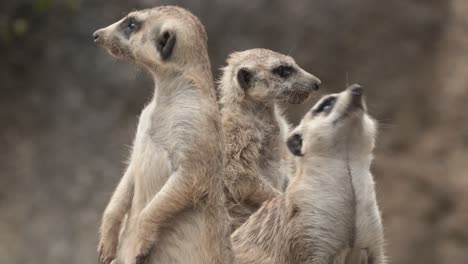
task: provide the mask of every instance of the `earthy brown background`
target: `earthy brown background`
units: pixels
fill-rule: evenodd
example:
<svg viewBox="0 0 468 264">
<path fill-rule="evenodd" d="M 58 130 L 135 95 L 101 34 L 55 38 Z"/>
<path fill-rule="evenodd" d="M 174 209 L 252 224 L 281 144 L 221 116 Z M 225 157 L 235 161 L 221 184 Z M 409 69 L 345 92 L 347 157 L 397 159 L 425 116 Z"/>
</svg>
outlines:
<svg viewBox="0 0 468 264">
<path fill-rule="evenodd" d="M 301 66 L 320 77 L 324 84 L 321 93 L 333 92 L 344 88 L 347 83 L 359 82 L 366 87 L 371 112 L 382 122 L 374 170 L 377 182 L 378 198 L 383 211 L 388 253 L 391 262 L 404 264 L 437 263 L 468 264 L 468 31 L 468 2 L 464 0 L 379 0 L 226 1 L 185 0 L 176 2 L 194 12 L 207 27 L 213 69 L 215 75 L 229 52 L 256 47 L 264 47 L 292 55 Z M 46 263 L 50 264 L 95 263 L 96 257 L 97 229 L 101 214 L 122 172 L 135 129 L 138 113 L 151 94 L 152 84 L 148 77 L 137 68 L 115 60 L 93 45 L 91 32 L 115 21 L 131 9 L 177 3 L 173 1 L 19 0 L 11 1 L 1 0 L 0 8 L 0 263 Z M 292 121 L 297 119 L 306 108 L 291 109 Z"/>
</svg>

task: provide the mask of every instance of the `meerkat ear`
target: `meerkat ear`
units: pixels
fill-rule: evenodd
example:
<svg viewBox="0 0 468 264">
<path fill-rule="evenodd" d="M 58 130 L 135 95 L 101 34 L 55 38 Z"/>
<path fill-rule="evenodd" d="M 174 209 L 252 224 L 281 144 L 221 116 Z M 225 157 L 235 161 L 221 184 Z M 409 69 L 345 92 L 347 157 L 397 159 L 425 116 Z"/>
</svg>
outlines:
<svg viewBox="0 0 468 264">
<path fill-rule="evenodd" d="M 246 68 L 242 68 L 238 70 L 237 77 L 240 87 L 245 90 L 251 86 L 252 78 L 253 80 L 253 75 L 251 71 Z"/>
<path fill-rule="evenodd" d="M 176 38 L 175 33 L 172 33 L 168 31 L 165 31 L 157 37 L 156 44 L 157 49 L 160 54 L 160 55 L 163 60 L 167 60 L 171 55 L 176 42 Z"/>
<path fill-rule="evenodd" d="M 303 142 L 302 135 L 298 134 L 294 134 L 288 138 L 287 143 L 288 148 L 293 155 L 298 156 L 303 156 L 302 149 L 302 144 Z"/>
</svg>

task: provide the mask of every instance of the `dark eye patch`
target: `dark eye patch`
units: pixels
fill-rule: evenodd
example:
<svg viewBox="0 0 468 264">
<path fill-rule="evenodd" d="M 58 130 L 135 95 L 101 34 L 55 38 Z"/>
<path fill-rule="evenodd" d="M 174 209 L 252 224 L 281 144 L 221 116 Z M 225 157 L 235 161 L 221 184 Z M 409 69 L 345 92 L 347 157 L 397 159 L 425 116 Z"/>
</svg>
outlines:
<svg viewBox="0 0 468 264">
<path fill-rule="evenodd" d="M 140 22 L 133 17 L 129 17 L 123 21 L 120 25 L 120 27 L 125 36 L 128 38 L 135 32 L 138 31 L 141 26 L 141 22 Z"/>
<path fill-rule="evenodd" d="M 281 65 L 273 69 L 273 74 L 274 74 L 281 77 L 282 78 L 287 78 L 289 77 L 297 71 L 291 66 L 287 65 Z"/>
<path fill-rule="evenodd" d="M 336 97 L 332 96 L 334 97 L 329 97 L 324 100 L 314 111 L 314 113 L 320 113 L 324 112 L 325 113 L 329 113 L 333 108 L 336 102 Z"/>
</svg>

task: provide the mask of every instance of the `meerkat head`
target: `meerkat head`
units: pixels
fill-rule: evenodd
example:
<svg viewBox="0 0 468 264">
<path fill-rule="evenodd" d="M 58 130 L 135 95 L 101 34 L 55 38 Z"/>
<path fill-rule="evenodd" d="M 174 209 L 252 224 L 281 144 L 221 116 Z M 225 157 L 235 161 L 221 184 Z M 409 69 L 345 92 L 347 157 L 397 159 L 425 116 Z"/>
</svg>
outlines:
<svg viewBox="0 0 468 264">
<path fill-rule="evenodd" d="M 268 103 L 277 100 L 296 104 L 301 103 L 310 97 L 311 93 L 319 88 L 320 82 L 318 78 L 299 67 L 291 57 L 265 49 L 253 49 L 231 54 L 227 61 L 227 65 L 223 71 L 223 76 L 220 82 L 220 86 L 222 98 L 222 102 L 238 102 L 247 101 Z"/>
<path fill-rule="evenodd" d="M 363 88 L 356 84 L 349 87 L 341 93 L 328 95 L 319 100 L 315 105 L 304 117 L 298 127 L 294 129 L 287 141 L 287 145 L 292 154 L 299 156 L 309 156 L 332 157 L 342 154 L 349 155 L 350 159 L 363 157 L 372 153 L 376 134 L 376 122 L 368 115 L 363 93 Z"/>
<path fill-rule="evenodd" d="M 146 67 L 151 71 L 157 73 L 169 70 L 176 70 L 191 64 L 209 63 L 207 53 L 207 35 L 203 26 L 199 20 L 187 10 L 173 6 L 163 6 L 155 8 L 132 12 L 123 18 L 107 27 L 98 30 L 93 33 L 94 42 L 103 47 L 114 57 L 142 65 Z"/>
</svg>

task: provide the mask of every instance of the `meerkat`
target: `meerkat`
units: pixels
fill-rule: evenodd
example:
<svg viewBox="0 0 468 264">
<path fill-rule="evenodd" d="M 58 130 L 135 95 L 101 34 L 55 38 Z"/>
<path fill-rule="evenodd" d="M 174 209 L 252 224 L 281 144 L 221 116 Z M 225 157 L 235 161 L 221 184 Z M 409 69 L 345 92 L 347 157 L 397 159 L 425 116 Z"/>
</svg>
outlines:
<svg viewBox="0 0 468 264">
<path fill-rule="evenodd" d="M 207 35 L 201 22 L 187 10 L 172 6 L 162 6 L 150 9 L 132 12 L 117 22 L 95 32 L 93 36 L 96 43 L 106 49 L 112 56 L 145 67 L 154 78 L 155 86 L 153 98 L 141 113 L 133 146 L 129 164 L 103 215 L 98 248 L 100 264 L 117 263 L 135 264 L 150 263 L 195 263 L 206 264 L 233 263 L 233 255 L 229 237 L 228 220 L 222 178 L 224 152 L 220 112 L 218 107 L 207 49 Z"/>
<path fill-rule="evenodd" d="M 219 83 L 220 99 L 225 145 L 225 187 L 228 199 L 228 208 L 232 218 L 232 232 L 238 227 L 265 201 L 275 197 L 284 190 L 287 180 L 287 161 L 284 156 L 286 149 L 283 143 L 286 139 L 289 126 L 278 104 L 279 102 L 301 103 L 310 97 L 311 93 L 319 88 L 320 80 L 297 65 L 291 57 L 265 49 L 252 49 L 231 54 L 228 59 Z"/>
<path fill-rule="evenodd" d="M 280 264 L 306 263 L 325 264 L 333 263 L 338 264 L 380 264 L 385 263 L 383 244 L 383 231 L 381 218 L 376 199 L 373 179 L 370 170 L 376 133 L 376 123 L 367 112 L 363 96 L 363 89 L 357 85 L 353 85 L 341 93 L 325 96 L 305 116 L 298 127 L 293 130 L 287 141 L 288 148 L 295 157 L 297 169 L 285 193 L 266 203 L 238 229 L 231 236 L 234 250 L 238 263 L 261 264 L 273 263 Z"/>
</svg>

